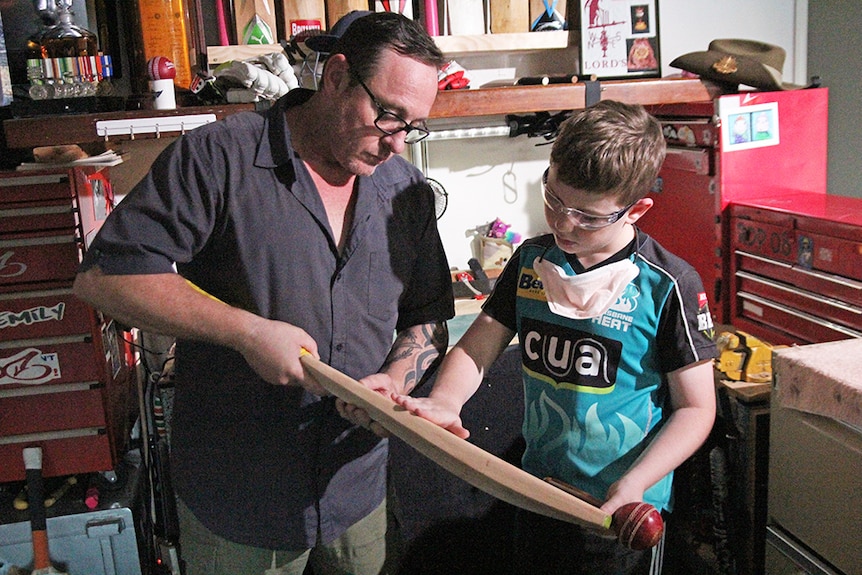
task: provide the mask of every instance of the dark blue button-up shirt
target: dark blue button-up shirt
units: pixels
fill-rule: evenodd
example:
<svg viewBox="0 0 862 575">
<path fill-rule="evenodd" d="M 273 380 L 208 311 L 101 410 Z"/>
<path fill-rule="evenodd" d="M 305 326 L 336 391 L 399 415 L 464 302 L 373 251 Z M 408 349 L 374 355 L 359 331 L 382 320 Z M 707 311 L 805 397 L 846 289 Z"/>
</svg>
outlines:
<svg viewBox="0 0 862 575">
<path fill-rule="evenodd" d="M 395 331 L 426 322 L 449 319 L 454 313 L 448 266 L 437 231 L 433 197 L 420 172 L 399 156 L 378 167 L 372 176 L 358 178 L 355 214 L 347 242 L 339 255 L 322 202 L 306 168 L 293 151 L 284 109 L 310 96 L 302 89 L 292 91 L 265 113 L 242 112 L 184 135 L 157 157 L 150 172 L 110 215 L 85 257 L 82 270 L 97 264 L 106 274 L 169 273 L 175 268 L 193 283 L 231 305 L 302 327 L 316 340 L 322 360 L 357 379 L 378 372 L 392 344 Z M 172 476 L 179 495 L 200 520 L 215 533 L 241 543 L 268 548 L 299 549 L 333 539 L 380 504 L 385 494 L 386 442 L 338 417 L 332 398 L 318 398 L 299 388 L 270 385 L 259 378 L 236 351 L 201 342 L 177 341 L 176 387 L 172 429 Z"/>
</svg>

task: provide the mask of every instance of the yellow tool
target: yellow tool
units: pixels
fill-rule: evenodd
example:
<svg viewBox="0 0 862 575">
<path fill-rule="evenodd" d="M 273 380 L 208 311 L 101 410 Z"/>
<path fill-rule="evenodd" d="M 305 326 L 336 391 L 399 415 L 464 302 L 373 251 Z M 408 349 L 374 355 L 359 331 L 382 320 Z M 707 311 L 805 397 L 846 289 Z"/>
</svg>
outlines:
<svg viewBox="0 0 862 575">
<path fill-rule="evenodd" d="M 766 383 L 772 381 L 772 352 L 775 347 L 743 331 L 721 332 L 715 341 L 721 356 L 716 360 L 718 370 L 731 380 L 758 383 Z"/>
</svg>

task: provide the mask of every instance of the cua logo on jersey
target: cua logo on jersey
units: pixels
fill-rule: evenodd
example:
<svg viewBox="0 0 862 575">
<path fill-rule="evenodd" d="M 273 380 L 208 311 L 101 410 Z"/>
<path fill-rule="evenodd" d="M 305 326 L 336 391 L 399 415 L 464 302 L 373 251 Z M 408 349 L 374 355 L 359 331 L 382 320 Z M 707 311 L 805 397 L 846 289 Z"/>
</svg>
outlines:
<svg viewBox="0 0 862 575">
<path fill-rule="evenodd" d="M 594 393 L 610 393 L 614 387 L 621 354 L 621 342 L 577 330 L 565 329 L 560 326 L 525 317 L 521 320 L 522 363 L 529 374 L 556 387 Z"/>
<path fill-rule="evenodd" d="M 697 316 L 698 330 L 712 337 L 713 333 L 714 327 L 706 293 L 700 292 L 698 295 L 698 311 Z"/>
</svg>

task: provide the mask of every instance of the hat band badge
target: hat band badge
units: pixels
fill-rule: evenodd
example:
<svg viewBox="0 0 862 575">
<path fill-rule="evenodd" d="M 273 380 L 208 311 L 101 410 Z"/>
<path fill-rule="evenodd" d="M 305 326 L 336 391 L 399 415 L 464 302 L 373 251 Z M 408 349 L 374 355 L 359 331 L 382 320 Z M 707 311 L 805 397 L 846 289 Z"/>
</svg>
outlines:
<svg viewBox="0 0 862 575">
<path fill-rule="evenodd" d="M 715 62 L 712 66 L 713 69 L 720 74 L 732 74 L 738 71 L 737 62 L 733 56 L 724 56 L 719 60 Z"/>
</svg>

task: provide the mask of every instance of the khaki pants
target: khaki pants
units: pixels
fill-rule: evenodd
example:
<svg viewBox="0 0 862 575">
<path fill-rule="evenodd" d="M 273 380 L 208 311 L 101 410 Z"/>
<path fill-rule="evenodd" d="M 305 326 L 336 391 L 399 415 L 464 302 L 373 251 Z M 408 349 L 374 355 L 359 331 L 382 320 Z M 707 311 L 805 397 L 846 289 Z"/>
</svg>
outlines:
<svg viewBox="0 0 862 575">
<path fill-rule="evenodd" d="M 314 575 L 394 575 L 397 570 L 397 554 L 393 551 L 398 538 L 393 536 L 394 521 L 387 521 L 387 506 L 385 501 L 373 512 L 352 526 L 339 538 L 329 544 L 295 551 L 277 551 L 238 544 L 224 539 L 214 534 L 199 522 L 181 500 L 177 504 L 180 526 L 180 544 L 181 558 L 186 564 L 186 575 L 302 575 L 307 565 L 311 565 Z M 387 523 L 392 526 L 387 533 Z M 391 551 L 387 556 L 387 546 Z"/>
</svg>

